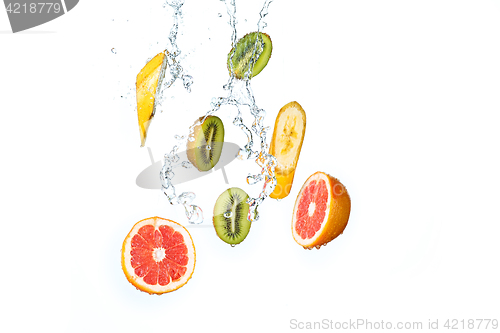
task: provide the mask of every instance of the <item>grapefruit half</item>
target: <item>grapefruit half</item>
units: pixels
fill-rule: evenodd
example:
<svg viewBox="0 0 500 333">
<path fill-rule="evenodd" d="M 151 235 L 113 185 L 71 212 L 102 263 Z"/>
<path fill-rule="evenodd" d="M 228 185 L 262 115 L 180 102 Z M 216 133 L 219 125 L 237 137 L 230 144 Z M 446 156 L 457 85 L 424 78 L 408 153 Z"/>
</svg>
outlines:
<svg viewBox="0 0 500 333">
<path fill-rule="evenodd" d="M 158 217 L 152 217 L 137 222 L 124 240 L 122 248 L 122 268 L 128 281 L 140 290 L 152 294 L 162 294 L 176 290 L 186 284 L 193 274 L 195 263 L 195 248 L 190 234 L 182 225 L 170 220 Z"/>
<path fill-rule="evenodd" d="M 302 187 L 297 197 L 294 207 L 292 221 L 292 232 L 294 240 L 300 245 L 309 250 L 314 247 L 319 248 L 332 240 L 342 233 L 347 225 L 350 213 L 351 203 L 349 195 L 343 185 L 335 178 L 323 172 L 316 172 L 308 178 Z"/>
</svg>

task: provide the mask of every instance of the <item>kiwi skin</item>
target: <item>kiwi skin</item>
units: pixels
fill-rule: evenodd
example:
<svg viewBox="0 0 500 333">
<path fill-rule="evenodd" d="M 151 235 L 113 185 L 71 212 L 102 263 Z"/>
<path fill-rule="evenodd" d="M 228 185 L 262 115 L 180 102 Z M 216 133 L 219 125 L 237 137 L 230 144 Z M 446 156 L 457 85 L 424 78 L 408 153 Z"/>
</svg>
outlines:
<svg viewBox="0 0 500 333">
<path fill-rule="evenodd" d="M 261 37 L 264 43 L 264 47 L 258 58 L 254 63 L 249 79 L 258 75 L 266 66 L 271 56 L 272 50 L 272 42 L 270 37 L 268 34 L 260 32 L 252 32 L 242 37 L 236 44 L 236 51 L 234 46 L 228 54 L 227 64 L 228 70 L 238 79 L 244 79 L 245 75 L 249 68 L 249 63 L 252 57 L 248 52 L 254 52 L 255 48 L 255 44 L 257 41 L 257 36 Z M 231 61 L 232 63 L 232 67 L 233 73 L 231 70 Z M 243 60 L 239 60 L 243 58 Z"/>
<path fill-rule="evenodd" d="M 213 222 L 215 230 L 219 238 L 225 242 L 233 246 L 242 242 L 247 236 L 250 229 L 251 223 L 247 218 L 249 209 L 249 205 L 247 202 L 248 196 L 246 192 L 239 188 L 234 187 L 226 190 L 219 196 L 214 207 Z M 230 217 L 223 216 L 227 212 L 232 212 Z M 235 231 L 236 235 L 232 233 L 233 227 Z"/>
<path fill-rule="evenodd" d="M 222 152 L 224 137 L 224 128 L 222 120 L 216 116 L 210 116 L 206 117 L 202 116 L 195 121 L 194 125 L 193 132 L 190 136 L 193 140 L 188 140 L 186 150 L 188 160 L 200 171 L 208 171 L 214 167 L 218 162 Z M 196 155 L 201 153 L 199 151 L 205 147 L 206 143 L 204 136 L 204 124 L 211 121 L 217 121 L 220 125 L 218 128 L 220 140 L 212 140 L 211 144 L 213 153 L 213 160 L 208 163 L 204 162 L 203 158 Z"/>
</svg>

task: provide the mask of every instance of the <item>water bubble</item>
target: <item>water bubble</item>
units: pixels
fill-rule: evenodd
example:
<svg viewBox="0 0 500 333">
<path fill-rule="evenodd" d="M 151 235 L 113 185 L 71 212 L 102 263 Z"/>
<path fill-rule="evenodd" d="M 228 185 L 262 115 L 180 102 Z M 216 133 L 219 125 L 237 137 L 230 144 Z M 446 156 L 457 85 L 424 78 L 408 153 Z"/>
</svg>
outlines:
<svg viewBox="0 0 500 333">
<path fill-rule="evenodd" d="M 195 205 L 184 205 L 184 206 L 189 223 L 194 224 L 199 224 L 203 222 L 203 212 L 200 207 L 199 207 Z"/>
<path fill-rule="evenodd" d="M 232 211 L 227 211 L 222 215 L 226 218 L 228 218 L 232 217 Z"/>
<path fill-rule="evenodd" d="M 183 5 L 184 4 L 184 0 L 167 0 L 166 3 L 171 6 L 174 7 L 179 7 Z"/>
<path fill-rule="evenodd" d="M 170 204 L 174 205 L 179 204 L 179 203 L 175 194 L 175 188 L 172 186 L 162 186 L 163 193 L 167 196 L 168 200 L 169 200 Z"/>
<path fill-rule="evenodd" d="M 222 14 L 220 13 L 218 13 L 218 17 L 222 17 Z"/>
<path fill-rule="evenodd" d="M 183 192 L 178 198 L 179 202 L 184 205 L 187 204 L 191 203 L 195 198 L 197 196 L 192 192 Z"/>
<path fill-rule="evenodd" d="M 117 53 L 116 49 L 113 47 L 111 50 L 112 53 L 115 54 Z"/>
<path fill-rule="evenodd" d="M 248 175 L 247 178 L 247 182 L 249 185 L 253 185 L 263 180 L 264 178 L 265 177 L 261 174 L 257 174 L 259 175 Z"/>
<path fill-rule="evenodd" d="M 206 145 L 205 149 L 209 151 L 211 150 L 211 146 L 210 145 Z"/>
</svg>

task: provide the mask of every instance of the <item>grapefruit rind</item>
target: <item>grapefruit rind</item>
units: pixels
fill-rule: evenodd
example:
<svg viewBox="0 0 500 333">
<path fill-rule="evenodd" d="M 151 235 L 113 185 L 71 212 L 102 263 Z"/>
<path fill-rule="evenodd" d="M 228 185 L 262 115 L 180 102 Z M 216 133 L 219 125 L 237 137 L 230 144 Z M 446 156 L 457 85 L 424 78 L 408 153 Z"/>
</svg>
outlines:
<svg viewBox="0 0 500 333">
<path fill-rule="evenodd" d="M 302 187 L 297 197 L 294 207 L 292 221 L 292 234 L 295 241 L 300 245 L 306 249 L 311 249 L 315 246 L 318 250 L 321 246 L 325 245 L 343 233 L 347 225 L 350 213 L 351 203 L 348 192 L 339 180 L 323 172 L 316 172 L 308 178 Z M 299 203 L 304 191 L 308 186 L 315 179 L 318 183 L 321 179 L 325 181 L 328 192 L 327 206 L 324 219 L 319 230 L 310 238 L 304 239 L 296 232 L 296 217 Z"/>
<path fill-rule="evenodd" d="M 124 240 L 122 248 L 122 258 L 121 262 L 123 271 L 128 281 L 139 290 L 152 294 L 162 294 L 177 290 L 189 281 L 194 271 L 196 259 L 196 254 L 192 238 L 186 228 L 179 224 L 173 221 L 159 217 L 152 217 L 137 222 Z M 131 241 L 133 236 L 137 234 L 139 229 L 146 225 L 153 225 L 157 229 L 162 225 L 167 225 L 171 227 L 182 235 L 184 239 L 184 243 L 188 250 L 188 263 L 186 266 L 187 269 L 183 276 L 179 279 L 171 282 L 165 286 L 157 285 L 151 285 L 144 282 L 143 279 L 135 274 L 134 269 L 131 265 Z"/>
</svg>

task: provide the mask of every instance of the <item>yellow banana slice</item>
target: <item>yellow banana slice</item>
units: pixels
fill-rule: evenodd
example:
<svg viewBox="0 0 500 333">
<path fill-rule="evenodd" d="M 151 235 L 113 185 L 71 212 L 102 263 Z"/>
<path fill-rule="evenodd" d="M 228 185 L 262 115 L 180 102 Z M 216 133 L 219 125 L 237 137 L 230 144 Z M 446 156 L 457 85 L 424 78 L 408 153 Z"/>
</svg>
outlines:
<svg viewBox="0 0 500 333">
<path fill-rule="evenodd" d="M 142 148 L 145 144 L 148 129 L 151 121 L 154 116 L 156 107 L 156 98 L 157 88 L 160 86 L 164 76 L 167 64 L 165 54 L 165 52 L 161 52 L 148 62 L 138 74 L 136 81 L 136 92 L 137 108 L 141 142 L 141 146 Z"/>
<path fill-rule="evenodd" d="M 300 104 L 294 101 L 289 103 L 282 107 L 277 116 L 274 129 L 273 136 L 271 141 L 269 153 L 276 157 L 278 163 L 275 170 L 275 174 L 277 179 L 277 183 L 274 190 L 270 195 L 271 198 L 280 199 L 286 197 L 290 192 L 292 186 L 294 175 L 304 138 L 306 126 L 306 114 Z"/>
</svg>

